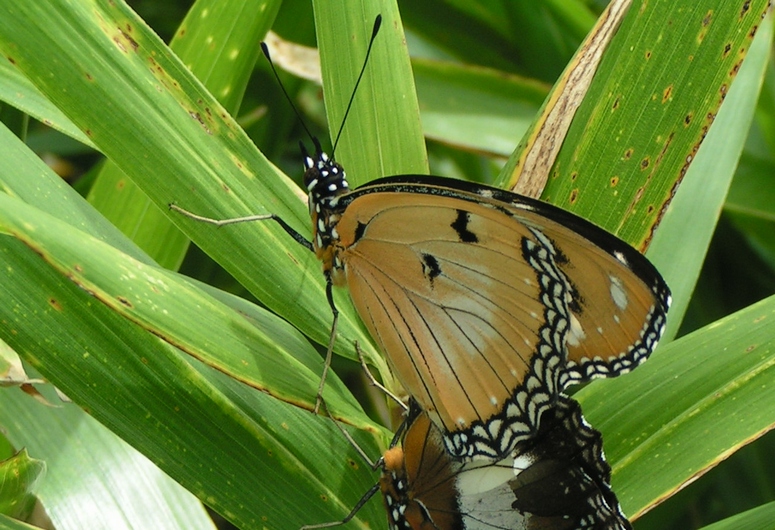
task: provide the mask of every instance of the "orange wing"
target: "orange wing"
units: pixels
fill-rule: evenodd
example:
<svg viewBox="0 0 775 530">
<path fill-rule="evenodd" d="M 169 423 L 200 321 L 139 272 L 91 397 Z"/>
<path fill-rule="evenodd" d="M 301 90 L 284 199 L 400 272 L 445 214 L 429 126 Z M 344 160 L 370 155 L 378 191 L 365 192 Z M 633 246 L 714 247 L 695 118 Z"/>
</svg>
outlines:
<svg viewBox="0 0 775 530">
<path fill-rule="evenodd" d="M 509 452 L 518 439 L 531 437 L 539 425 L 540 415 L 552 405 L 559 390 L 558 381 L 565 362 L 564 346 L 568 323 L 569 288 L 542 242 L 524 225 L 497 210 L 451 198 L 417 194 L 378 194 L 365 195 L 347 209 L 337 227 L 344 250 L 341 254 L 352 299 L 373 336 L 380 343 L 400 382 L 440 426 L 449 433 L 486 428 L 479 436 L 485 441 L 476 448 L 464 443 L 462 451 L 496 457 Z M 508 417 L 496 421 L 508 409 Z"/>
<path fill-rule="evenodd" d="M 448 435 L 445 440 L 450 453 L 456 458 L 502 458 L 520 441 L 532 437 L 540 426 L 541 415 L 552 406 L 563 386 L 599 375 L 615 375 L 644 360 L 656 344 L 666 311 L 655 292 L 622 257 L 642 256 L 611 235 L 558 209 L 483 186 L 470 191 L 432 184 L 457 182 L 426 177 L 414 184 L 387 178 L 351 193 L 337 226 L 336 256 L 341 261 L 353 301 L 371 333 L 380 344 L 403 387 Z M 576 232 L 567 219 L 582 225 L 583 235 Z M 590 231 L 597 243 L 584 236 Z"/>
</svg>

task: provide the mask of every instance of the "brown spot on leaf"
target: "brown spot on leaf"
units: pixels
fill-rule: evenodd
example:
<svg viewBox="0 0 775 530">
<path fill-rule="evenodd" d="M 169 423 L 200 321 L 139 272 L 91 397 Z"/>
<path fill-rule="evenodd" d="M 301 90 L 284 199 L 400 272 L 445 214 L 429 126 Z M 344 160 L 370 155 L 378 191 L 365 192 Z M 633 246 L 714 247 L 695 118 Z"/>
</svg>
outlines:
<svg viewBox="0 0 775 530">
<path fill-rule="evenodd" d="M 58 300 L 52 297 L 53 298 L 49 298 L 48 302 L 51 307 L 57 311 L 62 311 L 62 307 Z"/>
<path fill-rule="evenodd" d="M 724 47 L 722 54 L 722 58 L 726 58 L 731 50 L 732 46 L 731 43 L 727 43 Z"/>
<path fill-rule="evenodd" d="M 640 163 L 640 166 L 642 170 L 643 170 L 647 169 L 650 165 L 650 158 L 649 157 L 643 158 Z"/>
<path fill-rule="evenodd" d="M 614 101 L 612 105 L 612 109 L 615 110 L 619 107 L 619 97 L 617 97 Z"/>
<path fill-rule="evenodd" d="M 84 269 L 83 268 L 80 264 L 75 264 L 74 266 L 74 270 L 78 273 L 83 273 Z"/>
<path fill-rule="evenodd" d="M 693 156 L 691 155 L 687 155 L 685 162 L 682 166 L 680 172 L 680 177 L 679 181 L 682 180 L 688 170 L 688 169 L 690 165 L 693 160 Z"/>
<path fill-rule="evenodd" d="M 742 8 L 740 12 L 739 18 L 743 18 L 747 13 L 750 9 L 751 0 L 746 0 L 743 4 Z"/>
<path fill-rule="evenodd" d="M 662 99 L 662 104 L 666 103 L 670 100 L 672 95 L 673 85 L 669 85 L 664 89 Z"/>
<path fill-rule="evenodd" d="M 632 156 L 634 152 L 633 148 L 629 148 L 625 151 L 624 155 L 624 159 L 627 160 L 631 159 Z"/>
<path fill-rule="evenodd" d="M 138 42 L 126 32 L 122 30 L 122 35 L 129 43 L 133 50 L 136 51 L 138 50 L 139 46 Z"/>
<path fill-rule="evenodd" d="M 129 308 L 133 308 L 133 304 L 125 297 L 121 296 L 117 296 L 116 299 L 123 305 Z"/>
<path fill-rule="evenodd" d="M 113 40 L 116 45 L 122 52 L 126 52 L 127 50 L 122 41 L 117 37 L 116 36 Z"/>
<path fill-rule="evenodd" d="M 570 196 L 569 198 L 570 204 L 575 204 L 578 198 L 578 194 L 579 192 L 578 188 L 574 188 L 576 189 L 571 190 Z"/>
<path fill-rule="evenodd" d="M 620 180 L 620 177 L 618 176 L 612 176 L 610 180 L 610 186 L 613 187 L 617 186 Z"/>
<path fill-rule="evenodd" d="M 93 81 L 94 79 L 92 75 L 86 71 L 85 76 L 88 82 L 89 81 Z"/>
<path fill-rule="evenodd" d="M 573 171 L 570 176 L 571 181 L 575 181 L 576 180 L 578 176 L 578 172 L 577 171 Z"/>
<path fill-rule="evenodd" d="M 712 10 L 708 11 L 702 21 L 702 25 L 707 27 L 710 23 L 712 19 L 712 14 L 713 14 Z"/>
<path fill-rule="evenodd" d="M 693 114 L 694 113 L 690 112 L 684 117 L 684 122 L 685 126 L 689 126 L 691 123 L 693 118 Z"/>
<path fill-rule="evenodd" d="M 17 64 L 15 59 L 13 57 L 7 56 L 8 61 L 13 65 L 15 65 Z"/>
<path fill-rule="evenodd" d="M 733 66 L 729 73 L 730 78 L 731 77 L 735 77 L 737 75 L 742 64 L 742 61 L 737 61 Z"/>
<path fill-rule="evenodd" d="M 652 52 L 651 50 L 647 50 L 645 53 L 645 59 L 648 60 L 651 58 Z"/>
</svg>

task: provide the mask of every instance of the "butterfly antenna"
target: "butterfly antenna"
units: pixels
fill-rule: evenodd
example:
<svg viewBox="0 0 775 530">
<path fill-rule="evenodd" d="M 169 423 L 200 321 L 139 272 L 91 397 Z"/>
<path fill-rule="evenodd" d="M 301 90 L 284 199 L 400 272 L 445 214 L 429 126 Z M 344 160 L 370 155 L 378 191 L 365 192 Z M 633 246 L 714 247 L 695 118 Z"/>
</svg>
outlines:
<svg viewBox="0 0 775 530">
<path fill-rule="evenodd" d="M 334 142 L 331 154 L 331 158 L 333 158 L 348 115 L 352 107 L 357 90 L 365 71 L 374 41 L 380 29 L 382 18 L 380 13 L 375 19 L 371 37 L 367 49 L 363 64 L 359 75 L 356 81 L 339 129 Z"/>
<path fill-rule="evenodd" d="M 268 61 L 272 71 L 286 99 L 289 103 L 306 133 L 310 138 L 315 146 L 319 146 L 319 142 L 316 137 L 312 134 L 301 115 L 293 101 L 289 95 L 280 78 L 270 55 L 269 48 L 263 40 L 260 44 L 262 51 Z M 320 150 L 318 147 L 318 153 Z"/>
</svg>

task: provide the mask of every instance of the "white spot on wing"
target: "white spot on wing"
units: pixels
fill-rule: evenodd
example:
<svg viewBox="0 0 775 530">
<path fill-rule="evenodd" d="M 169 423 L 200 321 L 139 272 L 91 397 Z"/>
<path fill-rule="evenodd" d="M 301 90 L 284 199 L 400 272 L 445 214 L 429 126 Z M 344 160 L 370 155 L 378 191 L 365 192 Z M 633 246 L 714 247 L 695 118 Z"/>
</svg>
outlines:
<svg viewBox="0 0 775 530">
<path fill-rule="evenodd" d="M 569 346 L 577 347 L 585 340 L 586 336 L 581 324 L 574 314 L 570 313 L 570 331 L 567 336 L 567 342 Z"/>
<path fill-rule="evenodd" d="M 613 256 L 620 262 L 624 265 L 629 268 L 629 264 L 625 256 L 622 252 L 618 251 L 613 251 Z"/>
<path fill-rule="evenodd" d="M 615 305 L 622 311 L 626 311 L 629 301 L 623 285 L 621 279 L 613 275 L 609 275 L 610 284 L 609 289 L 611 297 Z"/>
<path fill-rule="evenodd" d="M 467 464 L 463 472 L 458 475 L 457 484 L 457 489 L 463 497 L 477 495 L 491 490 L 505 484 L 515 476 L 514 468 L 511 464 L 511 459 L 509 458 L 494 465 L 490 462 L 484 462 L 480 465 L 474 464 Z"/>
</svg>

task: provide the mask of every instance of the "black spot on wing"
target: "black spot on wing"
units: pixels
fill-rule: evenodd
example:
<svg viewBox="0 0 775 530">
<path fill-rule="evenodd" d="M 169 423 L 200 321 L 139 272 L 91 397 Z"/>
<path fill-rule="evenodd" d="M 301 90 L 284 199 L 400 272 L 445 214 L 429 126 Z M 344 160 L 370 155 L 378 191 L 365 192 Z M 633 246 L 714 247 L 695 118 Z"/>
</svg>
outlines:
<svg viewBox="0 0 775 530">
<path fill-rule="evenodd" d="M 353 244 L 358 242 L 361 239 L 365 232 L 367 225 L 361 222 L 358 222 L 354 237 Z"/>
<path fill-rule="evenodd" d="M 470 231 L 468 227 L 470 220 L 470 215 L 468 212 L 461 210 L 457 210 L 457 216 L 454 222 L 450 225 L 456 232 L 461 242 L 466 243 L 477 243 L 479 240 L 476 234 Z"/>
<path fill-rule="evenodd" d="M 562 250 L 556 243 L 553 239 L 547 237 L 551 244 L 554 249 L 554 260 L 556 264 L 561 266 L 569 264 L 570 260 L 567 256 Z"/>
<path fill-rule="evenodd" d="M 437 259 L 433 255 L 429 254 L 422 254 L 422 264 L 423 274 L 429 281 L 432 287 L 433 283 L 433 280 L 441 274 L 441 268 Z"/>
<path fill-rule="evenodd" d="M 574 314 L 579 315 L 583 313 L 585 309 L 586 304 L 586 300 L 580 293 L 576 285 L 566 276 L 566 280 L 568 281 L 570 289 L 569 290 L 571 297 L 568 306 L 569 308 Z"/>
</svg>

